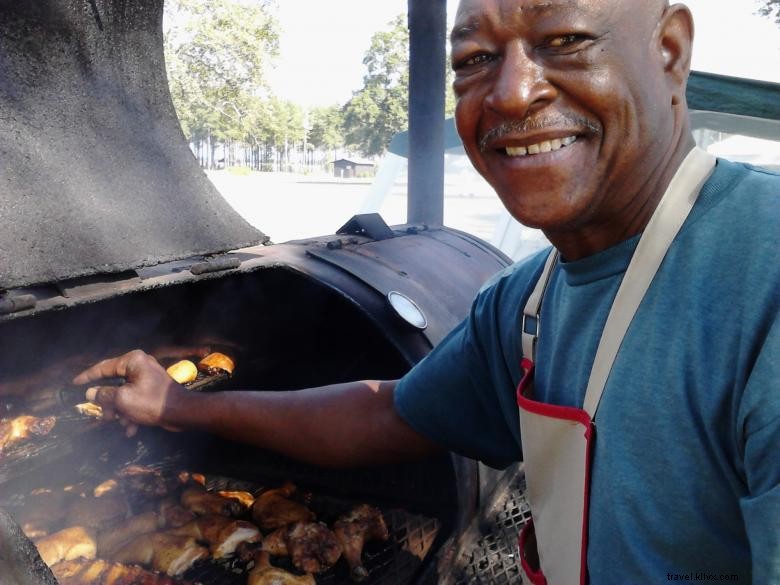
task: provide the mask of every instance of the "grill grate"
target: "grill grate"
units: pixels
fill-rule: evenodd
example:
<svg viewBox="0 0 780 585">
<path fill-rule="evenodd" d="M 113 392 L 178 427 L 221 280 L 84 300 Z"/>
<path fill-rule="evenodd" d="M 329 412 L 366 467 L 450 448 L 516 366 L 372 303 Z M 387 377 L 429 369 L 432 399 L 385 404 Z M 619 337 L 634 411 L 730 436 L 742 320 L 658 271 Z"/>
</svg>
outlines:
<svg viewBox="0 0 780 585">
<path fill-rule="evenodd" d="M 524 474 L 518 473 L 507 487 L 497 497 L 487 516 L 482 518 L 469 532 L 464 539 L 464 545 L 455 563 L 452 582 L 456 585 L 500 585 L 520 583 L 520 561 L 518 553 L 518 536 L 521 529 L 531 516 L 530 508 L 525 495 L 526 486 Z"/>
</svg>

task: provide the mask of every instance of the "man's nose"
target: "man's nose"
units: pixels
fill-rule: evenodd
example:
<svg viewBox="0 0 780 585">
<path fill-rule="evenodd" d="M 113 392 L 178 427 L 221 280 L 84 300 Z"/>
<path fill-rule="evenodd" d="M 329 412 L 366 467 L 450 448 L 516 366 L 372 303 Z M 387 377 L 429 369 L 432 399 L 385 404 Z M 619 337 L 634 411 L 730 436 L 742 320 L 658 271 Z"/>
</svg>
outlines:
<svg viewBox="0 0 780 585">
<path fill-rule="evenodd" d="M 485 99 L 486 107 L 504 116 L 516 118 L 522 118 L 543 108 L 554 100 L 557 92 L 554 86 L 547 80 L 544 67 L 535 61 L 522 44 L 518 42 L 507 47 L 499 68 L 493 86 Z"/>
</svg>

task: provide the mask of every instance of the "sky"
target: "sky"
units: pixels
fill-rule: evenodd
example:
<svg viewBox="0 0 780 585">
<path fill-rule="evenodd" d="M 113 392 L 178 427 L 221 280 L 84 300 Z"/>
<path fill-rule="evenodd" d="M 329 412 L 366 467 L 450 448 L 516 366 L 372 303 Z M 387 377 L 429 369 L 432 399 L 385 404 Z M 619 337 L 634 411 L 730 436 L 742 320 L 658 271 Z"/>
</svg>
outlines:
<svg viewBox="0 0 780 585">
<path fill-rule="evenodd" d="M 349 100 L 353 92 L 361 87 L 365 71 L 362 60 L 374 32 L 388 29 L 388 25 L 397 15 L 406 13 L 407 0 L 278 0 L 277 16 L 281 24 L 280 57 L 275 68 L 269 72 L 269 80 L 276 94 L 307 107 L 342 104 Z M 693 69 L 780 82 L 780 27 L 767 18 L 755 15 L 758 0 L 685 0 L 694 15 L 696 27 L 693 61 Z M 457 7 L 457 0 L 447 0 L 450 22 Z"/>
</svg>

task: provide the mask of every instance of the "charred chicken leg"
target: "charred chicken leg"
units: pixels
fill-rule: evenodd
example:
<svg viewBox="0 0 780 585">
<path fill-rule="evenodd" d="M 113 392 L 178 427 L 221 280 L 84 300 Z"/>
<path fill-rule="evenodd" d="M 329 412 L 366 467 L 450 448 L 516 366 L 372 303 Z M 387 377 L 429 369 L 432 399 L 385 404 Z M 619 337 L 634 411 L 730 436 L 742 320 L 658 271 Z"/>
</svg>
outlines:
<svg viewBox="0 0 780 585">
<path fill-rule="evenodd" d="M 342 550 L 340 542 L 334 533 L 323 522 L 300 522 L 287 527 L 283 527 L 272 533 L 264 540 L 262 549 L 276 556 L 284 556 L 289 555 L 296 569 L 306 573 L 319 573 L 330 569 L 341 558 Z"/>
<path fill-rule="evenodd" d="M 249 574 L 247 585 L 316 585 L 316 581 L 311 574 L 301 575 L 295 575 L 279 568 L 273 567 L 270 563 L 269 553 L 260 550 L 255 558 L 255 565 Z"/>
<path fill-rule="evenodd" d="M 353 509 L 346 515 L 338 519 L 334 525 L 334 532 L 342 545 L 343 555 L 349 566 L 352 579 L 358 581 L 365 579 L 368 575 L 367 571 L 362 565 L 362 553 L 365 543 L 373 539 L 386 540 L 390 537 L 381 511 L 376 508 L 366 504 L 361 504 Z"/>
</svg>

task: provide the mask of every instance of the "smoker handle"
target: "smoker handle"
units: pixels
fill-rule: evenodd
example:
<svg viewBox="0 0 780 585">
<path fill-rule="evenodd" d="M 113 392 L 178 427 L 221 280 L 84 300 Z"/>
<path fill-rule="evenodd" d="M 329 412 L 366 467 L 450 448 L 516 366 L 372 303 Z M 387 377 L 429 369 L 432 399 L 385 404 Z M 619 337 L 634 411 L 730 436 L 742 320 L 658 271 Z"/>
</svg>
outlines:
<svg viewBox="0 0 780 585">
<path fill-rule="evenodd" d="M 3 577 L 2 585 L 58 585 L 51 571 L 42 560 L 35 546 L 26 536 L 10 514 L 4 509 L 0 507 L 0 573 Z"/>
</svg>

